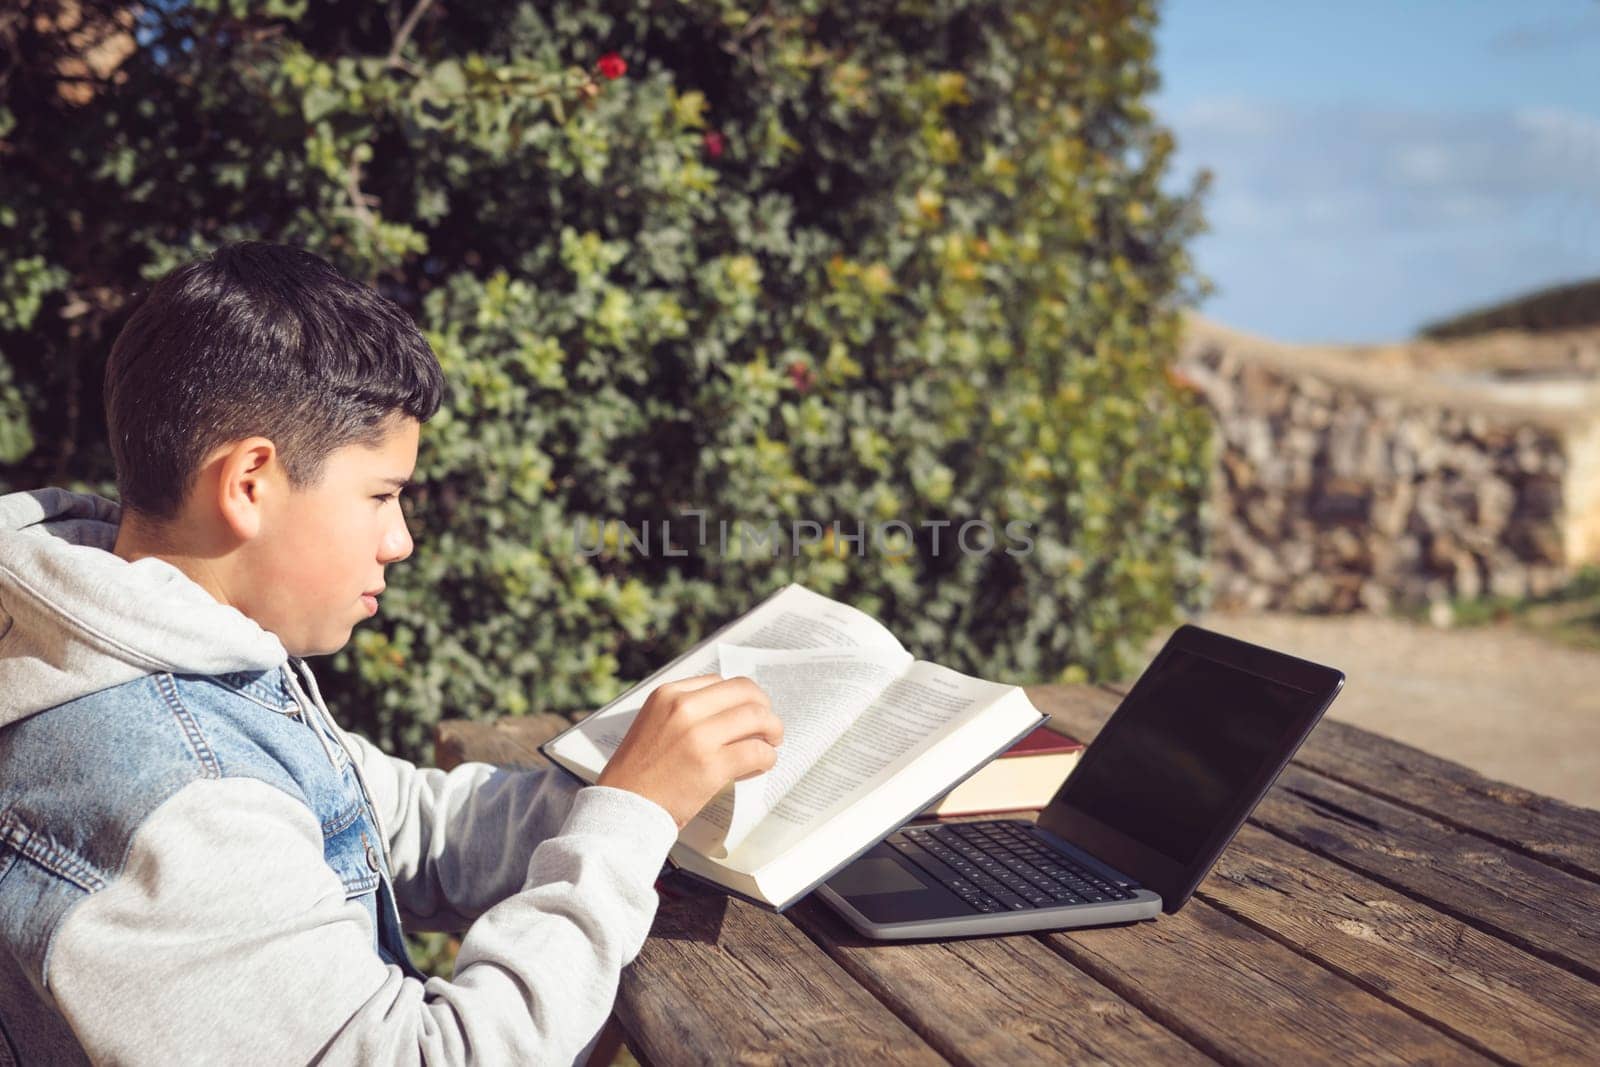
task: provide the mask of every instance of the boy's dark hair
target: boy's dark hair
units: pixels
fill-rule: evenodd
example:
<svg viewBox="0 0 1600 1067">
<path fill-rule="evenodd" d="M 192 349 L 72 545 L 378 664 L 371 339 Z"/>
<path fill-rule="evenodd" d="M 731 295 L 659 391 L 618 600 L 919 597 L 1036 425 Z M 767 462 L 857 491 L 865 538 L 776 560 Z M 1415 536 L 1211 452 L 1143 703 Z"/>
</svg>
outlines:
<svg viewBox="0 0 1600 1067">
<path fill-rule="evenodd" d="M 346 278 L 326 261 L 298 247 L 243 241 L 221 247 L 207 257 L 176 268 L 156 283 L 113 342 L 104 384 L 104 402 L 122 505 L 154 519 L 175 518 L 205 456 L 219 446 L 259 434 L 273 441 L 291 484 L 298 488 L 318 482 L 327 458 L 342 446 L 381 440 L 389 416 L 403 413 L 424 422 L 440 407 L 445 386 L 438 360 L 408 314 L 373 289 Z"/>
</svg>

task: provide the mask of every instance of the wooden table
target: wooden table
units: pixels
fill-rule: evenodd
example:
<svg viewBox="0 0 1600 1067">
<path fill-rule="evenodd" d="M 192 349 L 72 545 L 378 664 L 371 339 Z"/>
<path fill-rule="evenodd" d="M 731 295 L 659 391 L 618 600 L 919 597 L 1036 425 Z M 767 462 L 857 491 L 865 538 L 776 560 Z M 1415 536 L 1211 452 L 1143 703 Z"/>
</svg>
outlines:
<svg viewBox="0 0 1600 1067">
<path fill-rule="evenodd" d="M 644 1064 L 769 1063 L 1299 1063 L 1600 1063 L 1600 813 L 1486 779 L 1458 765 L 1345 724 L 1323 721 L 1186 906 L 1176 915 L 1115 927 L 944 942 L 880 943 L 861 938 L 812 897 L 780 916 L 718 894 L 693 890 L 663 896 L 651 937 L 621 980 L 616 1013 L 631 1049 Z M 1040 686 L 1028 694 L 1059 728 L 1088 741 L 1121 698 L 1112 687 Z"/>
</svg>

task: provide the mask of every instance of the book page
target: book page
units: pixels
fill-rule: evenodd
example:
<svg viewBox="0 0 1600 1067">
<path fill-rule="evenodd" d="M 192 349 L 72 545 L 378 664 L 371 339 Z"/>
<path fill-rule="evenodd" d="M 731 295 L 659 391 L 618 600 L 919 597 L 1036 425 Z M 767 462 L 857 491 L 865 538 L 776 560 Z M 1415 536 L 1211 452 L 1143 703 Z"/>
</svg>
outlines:
<svg viewBox="0 0 1600 1067">
<path fill-rule="evenodd" d="M 794 649 L 847 646 L 906 652 L 894 635 L 866 613 L 792 583 L 743 616 L 737 618 L 584 720 L 551 743 L 550 751 L 572 766 L 587 771 L 590 781 L 597 777 L 620 743 L 648 697 L 664 682 L 719 672 L 719 661 L 714 646 L 717 641 L 757 648 Z"/>
<path fill-rule="evenodd" d="M 892 777 L 957 725 L 971 720 L 1017 687 L 975 678 L 933 663 L 918 660 L 882 692 L 743 840 L 744 848 L 728 857 L 729 865 L 749 871 L 784 851 L 815 826 L 827 821 Z"/>
<path fill-rule="evenodd" d="M 784 722 L 784 736 L 775 766 L 761 775 L 733 783 L 733 788 L 718 795 L 700 814 L 706 821 L 724 829 L 723 840 L 709 854 L 719 858 L 738 847 L 761 820 L 773 810 L 872 702 L 914 662 L 909 652 L 859 647 L 794 650 L 766 650 L 718 643 L 717 651 L 723 676 L 749 676 L 769 695 L 774 713 Z"/>
</svg>

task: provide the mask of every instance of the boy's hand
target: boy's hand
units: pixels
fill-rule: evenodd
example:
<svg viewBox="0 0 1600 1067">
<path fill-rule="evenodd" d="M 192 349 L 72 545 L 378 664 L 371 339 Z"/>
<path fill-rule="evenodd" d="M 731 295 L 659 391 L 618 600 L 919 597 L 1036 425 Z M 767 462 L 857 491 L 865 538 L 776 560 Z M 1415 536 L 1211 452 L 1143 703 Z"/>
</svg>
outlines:
<svg viewBox="0 0 1600 1067">
<path fill-rule="evenodd" d="M 751 678 L 741 676 L 727 679 L 711 674 L 662 684 L 650 694 L 619 746 L 600 775 L 597 784 L 630 790 L 658 803 L 672 815 L 681 830 L 727 783 L 760 774 L 774 766 L 783 734 L 783 723 L 772 711 L 769 697 Z"/>
</svg>

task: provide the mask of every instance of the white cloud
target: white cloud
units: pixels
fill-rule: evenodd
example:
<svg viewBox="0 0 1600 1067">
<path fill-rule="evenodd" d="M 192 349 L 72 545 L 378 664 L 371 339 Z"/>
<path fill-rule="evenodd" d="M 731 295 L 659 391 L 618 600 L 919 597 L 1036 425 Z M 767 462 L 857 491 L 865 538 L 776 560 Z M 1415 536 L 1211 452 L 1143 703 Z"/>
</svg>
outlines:
<svg viewBox="0 0 1600 1067">
<path fill-rule="evenodd" d="M 1216 135 L 1253 138 L 1272 135 L 1278 131 L 1285 116 L 1281 110 L 1248 97 L 1227 96 L 1206 98 L 1194 102 L 1182 113 L 1186 124 L 1205 129 Z"/>
<path fill-rule="evenodd" d="M 1238 325 L 1290 338 L 1367 340 L 1404 334 L 1424 320 L 1559 280 L 1600 274 L 1600 118 L 1552 108 L 1480 113 L 1294 105 L 1233 96 L 1202 100 L 1164 116 L 1179 142 L 1174 178 L 1180 183 L 1202 165 L 1216 176 L 1205 210 L 1212 230 L 1197 246 L 1198 262 L 1222 290 L 1208 311 Z"/>
<path fill-rule="evenodd" d="M 1524 132 L 1540 155 L 1551 164 L 1569 169 L 1578 182 L 1592 188 L 1600 181 L 1600 118 L 1553 109 L 1525 109 L 1514 113 L 1513 122 Z"/>
<path fill-rule="evenodd" d="M 1550 109 L 1480 114 L 1439 113 L 1327 107 L 1297 107 L 1237 98 L 1202 101 L 1176 112 L 1168 120 L 1179 141 L 1178 172 L 1183 176 L 1201 165 L 1214 171 L 1217 200 L 1229 198 L 1228 217 L 1241 224 L 1280 227 L 1287 224 L 1334 231 L 1353 226 L 1450 227 L 1465 218 L 1524 217 L 1543 199 L 1557 194 L 1600 211 L 1600 119 Z M 1231 201 L 1234 197 L 1249 198 L 1249 206 Z"/>
<path fill-rule="evenodd" d="M 1454 159 L 1446 147 L 1436 144 L 1417 144 L 1399 148 L 1396 160 L 1399 173 L 1405 178 L 1418 184 L 1442 183 L 1451 177 L 1454 167 Z"/>
<path fill-rule="evenodd" d="M 1592 9 L 1574 14 L 1553 17 L 1508 28 L 1489 40 L 1489 49 L 1492 53 L 1509 54 L 1549 53 L 1566 51 L 1576 47 L 1581 47 L 1600 36 L 1600 11 Z"/>
</svg>

